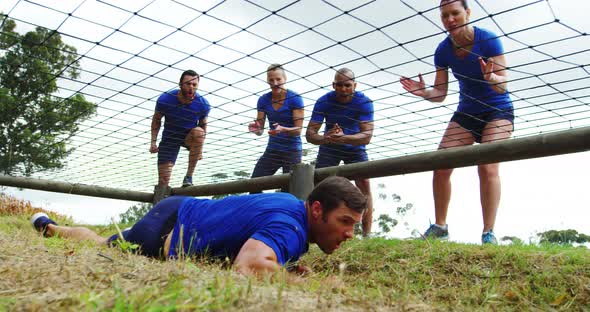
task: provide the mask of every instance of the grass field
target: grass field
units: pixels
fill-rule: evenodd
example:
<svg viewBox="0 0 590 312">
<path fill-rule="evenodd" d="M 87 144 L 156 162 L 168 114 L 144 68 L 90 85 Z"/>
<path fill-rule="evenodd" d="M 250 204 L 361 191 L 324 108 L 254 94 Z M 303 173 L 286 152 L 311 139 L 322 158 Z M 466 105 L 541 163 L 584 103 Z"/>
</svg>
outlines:
<svg viewBox="0 0 590 312">
<path fill-rule="evenodd" d="M 387 240 L 377 238 L 351 241 L 331 256 L 326 256 L 313 246 L 301 262 L 314 270 L 312 274 L 297 279 L 285 272 L 262 280 L 242 277 L 222 263 L 209 263 L 203 260 L 160 261 L 89 243 L 81 244 L 59 238 L 44 238 L 31 228 L 27 218 L 36 210 L 27 203 L 0 196 L 0 311 L 199 311 L 222 310 L 269 311 L 313 310 L 326 311 L 538 311 L 590 311 L 590 251 L 585 248 L 519 245 L 507 246 L 485 246 L 438 242 Z M 93 228 L 106 235 L 116 232 L 113 225 Z M 71 219 L 53 214 L 60 224 L 70 224 Z"/>
</svg>

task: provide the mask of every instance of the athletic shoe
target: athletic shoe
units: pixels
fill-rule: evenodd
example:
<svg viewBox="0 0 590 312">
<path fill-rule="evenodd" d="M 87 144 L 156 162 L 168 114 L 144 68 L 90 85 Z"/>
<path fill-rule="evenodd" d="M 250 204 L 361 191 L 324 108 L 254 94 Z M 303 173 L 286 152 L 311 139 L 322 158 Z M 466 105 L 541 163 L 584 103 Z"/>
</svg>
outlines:
<svg viewBox="0 0 590 312">
<path fill-rule="evenodd" d="M 31 218 L 30 221 L 34 228 L 39 232 L 43 233 L 43 235 L 47 237 L 47 227 L 50 223 L 51 224 L 57 225 L 57 223 L 48 217 L 48 215 L 42 212 L 37 212 L 39 213 L 35 213 Z"/>
<path fill-rule="evenodd" d="M 449 235 L 448 232 L 448 225 L 442 226 L 440 226 L 436 224 L 431 224 L 429 228 L 426 231 L 423 236 L 428 239 L 448 240 Z"/>
<path fill-rule="evenodd" d="M 484 232 L 481 237 L 481 240 L 483 245 L 487 244 L 498 245 L 497 240 L 492 230 L 490 229 L 488 232 Z"/>
<path fill-rule="evenodd" d="M 192 176 L 185 176 L 183 180 L 182 187 L 194 186 L 193 185 L 192 180 Z"/>
</svg>

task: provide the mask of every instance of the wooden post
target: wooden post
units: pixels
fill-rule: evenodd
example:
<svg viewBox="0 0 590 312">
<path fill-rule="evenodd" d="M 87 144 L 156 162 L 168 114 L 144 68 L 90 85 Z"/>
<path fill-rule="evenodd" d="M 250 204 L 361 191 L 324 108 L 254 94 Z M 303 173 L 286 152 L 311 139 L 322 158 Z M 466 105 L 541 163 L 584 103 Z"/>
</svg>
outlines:
<svg viewBox="0 0 590 312">
<path fill-rule="evenodd" d="M 305 200 L 314 187 L 314 166 L 307 164 L 301 163 L 295 165 L 292 167 L 291 176 L 289 183 L 289 193 L 294 195 L 301 200 Z"/>
<path fill-rule="evenodd" d="M 155 185 L 154 190 L 153 205 L 157 204 L 158 202 L 171 195 L 172 191 L 171 187 L 169 186 L 162 186 L 158 184 L 159 185 Z"/>
<path fill-rule="evenodd" d="M 151 193 L 112 188 L 93 185 L 89 185 L 74 183 L 61 182 L 41 179 L 21 177 L 16 177 L 0 174 L 0 185 L 54 192 L 104 198 L 117 199 L 142 202 L 146 202 L 148 203 L 153 201 L 153 194 Z"/>
<path fill-rule="evenodd" d="M 331 175 L 343 176 L 350 179 L 365 178 L 373 178 L 428 171 L 437 169 L 454 168 L 490 163 L 527 159 L 587 151 L 590 150 L 590 126 L 568 130 L 471 146 L 459 147 L 393 158 L 377 160 L 319 169 L 315 171 L 315 179 L 319 181 Z M 263 190 L 281 188 L 290 185 L 290 192 L 303 199 L 313 187 L 313 179 L 298 177 L 298 170 L 313 170 L 312 166 L 304 165 L 310 169 L 294 169 L 293 173 L 214 184 L 200 185 L 182 188 L 172 188 L 171 193 L 175 195 L 202 196 L 246 192 L 257 192 Z M 89 196 L 145 202 L 158 202 L 154 198 L 154 194 L 134 191 L 117 189 L 92 185 L 86 185 L 20 177 L 14 177 L 0 174 L 0 185 Z M 168 195 L 170 191 L 165 189 L 161 199 Z M 290 184 L 289 179 L 295 180 Z"/>
</svg>

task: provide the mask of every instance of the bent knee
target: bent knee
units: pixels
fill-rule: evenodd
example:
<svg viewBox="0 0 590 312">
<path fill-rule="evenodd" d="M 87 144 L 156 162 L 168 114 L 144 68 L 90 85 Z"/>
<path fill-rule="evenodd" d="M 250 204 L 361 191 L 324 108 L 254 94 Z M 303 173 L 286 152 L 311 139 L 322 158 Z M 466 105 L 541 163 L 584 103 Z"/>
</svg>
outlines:
<svg viewBox="0 0 590 312">
<path fill-rule="evenodd" d="M 492 164 L 478 165 L 478 173 L 481 179 L 482 178 L 491 178 L 499 176 L 499 166 L 500 165 L 497 163 Z"/>
<path fill-rule="evenodd" d="M 200 127 L 194 127 L 196 128 L 192 128 L 189 133 L 190 136 L 198 138 L 204 136 L 204 130 Z"/>
<path fill-rule="evenodd" d="M 450 179 L 451 175 L 452 175 L 453 169 L 438 169 L 433 171 L 433 175 L 434 179 Z"/>
</svg>

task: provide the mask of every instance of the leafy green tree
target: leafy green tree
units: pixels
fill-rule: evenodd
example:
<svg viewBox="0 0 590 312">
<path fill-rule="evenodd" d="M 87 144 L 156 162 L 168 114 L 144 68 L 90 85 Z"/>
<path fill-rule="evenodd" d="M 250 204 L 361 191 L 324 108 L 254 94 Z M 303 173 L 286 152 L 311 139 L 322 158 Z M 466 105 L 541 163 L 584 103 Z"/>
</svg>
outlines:
<svg viewBox="0 0 590 312">
<path fill-rule="evenodd" d="M 514 245 L 523 245 L 524 243 L 521 239 L 515 236 L 505 236 L 501 238 L 502 243 L 503 242 L 509 242 Z"/>
<path fill-rule="evenodd" d="M 380 227 L 382 233 L 388 233 L 398 224 L 398 220 L 397 220 L 386 214 L 381 214 L 377 219 L 379 227 Z"/>
<path fill-rule="evenodd" d="M 96 108 L 94 104 L 89 102 L 79 93 L 67 98 L 58 98 L 54 95 L 58 90 L 57 77 L 76 79 L 79 75 L 79 64 L 75 48 L 64 43 L 57 32 L 41 27 L 23 34 L 16 32 L 16 23 L 4 15 L 0 16 L 0 172 L 7 174 L 15 172 L 29 176 L 36 171 L 63 167 L 64 158 L 72 151 L 67 146 L 70 137 L 77 132 L 79 123 L 94 115 Z"/>
<path fill-rule="evenodd" d="M 379 229 L 379 232 L 373 231 L 377 235 L 382 235 L 390 232 L 399 224 L 400 220 L 404 218 L 413 208 L 413 204 L 409 203 L 405 203 L 407 204 L 396 207 L 395 213 L 389 214 L 382 214 L 378 216 L 378 218 L 373 220 L 373 223 L 378 225 Z M 391 201 L 393 205 L 398 205 L 402 201 L 400 195 L 394 193 L 392 194 L 386 194 L 386 185 L 383 183 L 379 183 L 377 186 L 378 193 L 377 196 L 378 200 L 387 201 Z M 359 224 L 355 224 L 354 231 L 354 235 L 362 235 L 362 230 L 360 222 Z M 403 223 L 407 227 L 409 226 L 407 222 Z"/>
<path fill-rule="evenodd" d="M 550 243 L 568 245 L 575 243 L 583 244 L 584 243 L 590 242 L 590 236 L 580 233 L 573 229 L 569 229 L 565 230 L 551 230 L 536 234 L 540 237 L 540 243 Z"/>
<path fill-rule="evenodd" d="M 135 223 L 151 210 L 153 206 L 153 204 L 149 203 L 140 203 L 130 207 L 127 211 L 121 214 L 120 215 L 120 222 L 123 223 L 128 224 Z"/>
</svg>

